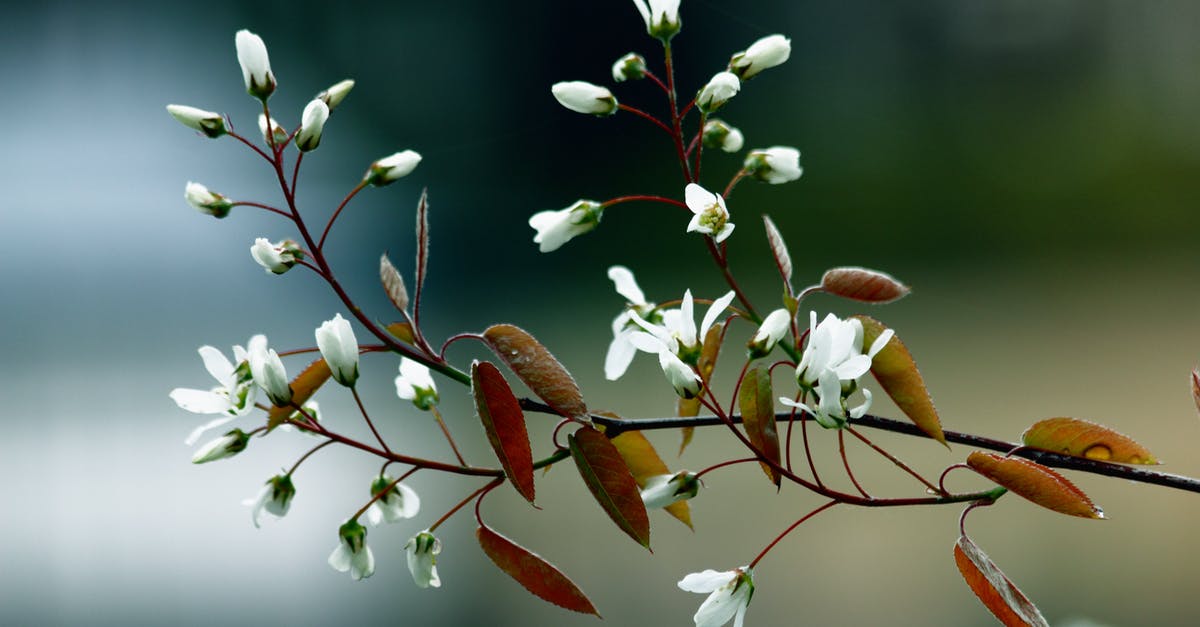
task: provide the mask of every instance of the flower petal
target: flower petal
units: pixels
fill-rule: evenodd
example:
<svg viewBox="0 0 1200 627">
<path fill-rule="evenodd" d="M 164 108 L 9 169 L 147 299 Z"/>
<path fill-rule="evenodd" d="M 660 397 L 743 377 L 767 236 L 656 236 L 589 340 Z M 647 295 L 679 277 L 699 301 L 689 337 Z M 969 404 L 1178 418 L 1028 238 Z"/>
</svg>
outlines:
<svg viewBox="0 0 1200 627">
<path fill-rule="evenodd" d="M 731 290 L 714 301 L 703 318 L 699 332 L 700 338 L 703 339 L 707 334 L 709 330 L 716 320 L 728 307 L 736 294 Z"/>
<path fill-rule="evenodd" d="M 613 281 L 616 291 L 627 299 L 629 303 L 640 306 L 646 304 L 645 295 L 638 285 L 631 271 L 627 268 L 623 266 L 611 266 L 608 271 L 608 278 Z"/>
<path fill-rule="evenodd" d="M 613 338 L 606 354 L 604 368 L 606 379 L 611 380 L 618 380 L 626 371 L 638 349 L 630 342 L 630 336 L 635 332 L 631 330 L 624 330 Z"/>
<path fill-rule="evenodd" d="M 678 587 L 685 591 L 696 593 L 710 593 L 728 582 L 737 575 L 735 571 L 718 571 L 707 569 L 698 573 L 690 573 L 677 583 Z"/>
</svg>

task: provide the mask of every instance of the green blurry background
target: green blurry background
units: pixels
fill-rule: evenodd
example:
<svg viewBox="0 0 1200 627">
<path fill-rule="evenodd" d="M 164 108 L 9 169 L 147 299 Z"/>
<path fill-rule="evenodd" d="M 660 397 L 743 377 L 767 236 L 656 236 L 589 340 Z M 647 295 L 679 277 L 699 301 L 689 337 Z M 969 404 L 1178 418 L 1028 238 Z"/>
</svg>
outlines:
<svg viewBox="0 0 1200 627">
<path fill-rule="evenodd" d="M 243 209 L 221 222 L 196 214 L 181 199 L 188 179 L 239 199 L 278 202 L 268 170 L 242 146 L 198 138 L 165 115 L 164 104 L 181 103 L 230 113 L 238 127 L 253 135 L 255 103 L 243 93 L 232 33 L 247 27 L 265 38 L 281 88 L 271 101 L 276 117 L 290 127 L 311 95 L 347 76 L 359 81 L 302 172 L 301 207 L 318 224 L 374 159 L 411 147 L 426 157 L 414 174 L 389 188 L 364 192 L 330 235 L 330 257 L 351 291 L 375 317 L 390 315 L 374 276 L 381 250 L 411 273 L 413 209 L 422 188 L 429 187 L 434 240 L 425 320 L 432 338 L 511 321 L 540 337 L 577 376 L 591 405 L 635 417 L 668 414 L 673 402 L 654 361 L 641 356 L 621 382 L 604 382 L 601 366 L 611 319 L 622 306 L 604 272 L 614 262 L 631 266 L 652 301 L 724 292 L 699 237 L 682 233 L 687 217 L 676 210 L 628 203 L 608 212 L 600 229 L 549 255 L 538 254 L 525 221 L 532 212 L 630 193 L 682 194 L 671 147 L 657 130 L 627 114 L 601 120 L 566 112 L 548 94 L 553 81 L 577 79 L 610 84 L 609 64 L 632 49 L 662 64 L 630 1 L 523 2 L 5 3 L 0 218 L 3 426 L 0 447 L 0 622 L 7 624 L 238 624 L 595 625 L 531 597 L 481 556 L 467 514 L 442 527 L 441 590 L 416 590 L 404 566 L 402 544 L 477 484 L 421 473 L 412 481 L 424 500 L 420 518 L 370 532 L 378 573 L 358 585 L 325 566 L 338 523 L 366 499 L 374 462 L 345 451 L 323 451 L 295 475 L 299 494 L 288 517 L 255 530 L 240 502 L 312 442 L 284 435 L 257 441 L 237 459 L 196 468 L 181 440 L 202 419 L 175 408 L 168 390 L 210 384 L 194 348 L 232 345 L 264 331 L 276 347 L 311 346 L 313 328 L 343 308 L 306 273 L 266 276 L 246 253 L 255 236 L 293 237 L 282 221 Z M 720 115 L 746 133 L 748 147 L 792 144 L 803 151 L 804 178 L 786 186 L 743 183 L 728 202 L 738 228 L 729 244 L 734 268 L 764 310 L 779 292 L 757 216 L 769 212 L 789 241 L 802 285 L 832 265 L 863 265 L 889 271 L 915 287 L 909 299 L 868 312 L 895 327 L 918 359 L 947 427 L 1013 439 L 1034 420 L 1060 415 L 1090 418 L 1136 436 L 1181 474 L 1200 475 L 1200 431 L 1186 382 L 1197 356 L 1200 160 L 1200 5 L 1187 1 L 685 2 L 683 32 L 675 41 L 681 92 L 690 94 L 750 41 L 778 31 L 792 38 L 792 59 L 749 83 Z M 693 506 L 696 532 L 653 512 L 653 556 L 628 541 L 604 516 L 566 465 L 539 479 L 539 512 L 505 489 L 488 498 L 486 515 L 495 527 L 556 563 L 588 591 L 609 625 L 686 624 L 702 599 L 674 587 L 683 573 L 745 565 L 776 533 L 820 501 L 791 487 L 779 494 L 749 465 L 714 474 Z M 1194 625 L 1200 497 L 1159 488 L 1072 475 L 1112 518 L 1102 523 L 1069 519 L 1012 498 L 969 519 L 972 535 L 1056 624 L 1086 619 L 1109 625 Z M 837 507 L 802 527 L 760 564 L 750 622 L 755 625 L 994 624 L 960 579 L 951 559 L 958 509 L 868 511 Z M 427 418 L 395 403 L 393 358 L 365 357 L 363 393 L 399 449 L 449 455 Z M 674 433 L 652 436 L 671 465 L 696 469 L 739 454 L 726 431 L 704 431 L 680 462 Z M 442 383 L 447 419 L 474 461 L 491 459 L 465 393 Z M 878 440 L 933 475 L 968 452 L 881 434 Z M 865 482 L 879 494 L 915 494 L 916 486 L 860 447 L 851 452 Z M 332 388 L 321 397 L 329 423 L 355 433 L 361 428 L 345 395 Z M 723 186 L 739 158 L 712 153 L 703 166 L 706 185 Z M 615 90 L 620 100 L 661 112 L 653 86 L 637 82 Z M 837 477 L 834 440 L 820 433 L 817 458 Z M 847 315 L 863 307 L 816 296 L 810 306 Z M 536 451 L 545 452 L 549 418 L 530 416 Z M 484 353 L 461 344 L 450 355 L 463 365 Z M 985 485 L 962 474 L 951 485 L 965 489 Z"/>
</svg>

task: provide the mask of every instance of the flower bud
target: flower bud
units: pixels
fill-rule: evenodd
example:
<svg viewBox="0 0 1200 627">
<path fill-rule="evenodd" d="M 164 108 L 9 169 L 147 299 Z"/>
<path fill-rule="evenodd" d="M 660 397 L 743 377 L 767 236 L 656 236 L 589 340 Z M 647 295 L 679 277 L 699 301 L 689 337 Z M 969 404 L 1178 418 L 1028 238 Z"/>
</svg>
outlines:
<svg viewBox="0 0 1200 627">
<path fill-rule="evenodd" d="M 273 118 L 268 119 L 265 114 L 260 113 L 258 116 L 258 125 L 265 142 L 269 145 L 278 146 L 282 145 L 288 138 L 288 131 Z"/>
<path fill-rule="evenodd" d="M 658 475 L 647 478 L 645 485 L 640 492 L 642 498 L 647 509 L 663 508 L 679 501 L 690 499 L 696 496 L 700 488 L 700 481 L 695 473 L 683 471 L 673 475 Z"/>
<path fill-rule="evenodd" d="M 247 30 L 241 30 L 236 33 L 235 42 L 238 60 L 241 67 L 247 91 L 251 95 L 265 102 L 276 88 L 276 82 L 271 70 L 267 50 L 261 38 Z"/>
<path fill-rule="evenodd" d="M 238 428 L 226 433 L 226 434 L 203 445 L 197 450 L 192 459 L 192 463 L 199 464 L 210 462 L 234 456 L 247 448 L 249 436 Z"/>
<path fill-rule="evenodd" d="M 588 200 L 578 200 L 572 206 L 559 210 L 548 210 L 537 213 L 530 217 L 528 224 L 538 232 L 532 240 L 539 245 L 539 250 L 544 253 L 556 250 L 571 239 L 595 228 L 601 220 L 603 208 L 600 203 Z"/>
<path fill-rule="evenodd" d="M 561 105 L 575 112 L 600 116 L 606 116 L 614 114 L 618 109 L 617 100 L 607 88 L 582 81 L 558 82 L 552 86 L 552 93 Z"/>
<path fill-rule="evenodd" d="M 224 196 L 211 191 L 204 185 L 192 182 L 188 182 L 185 189 L 185 200 L 193 207 L 203 213 L 222 219 L 228 215 L 234 204 Z"/>
<path fill-rule="evenodd" d="M 358 377 L 358 361 L 359 357 L 358 344 L 349 322 L 341 317 L 339 312 L 334 318 L 323 323 L 315 332 L 318 348 L 331 370 L 333 378 L 343 385 L 353 388 Z"/>
<path fill-rule="evenodd" d="M 364 180 L 373 186 L 380 187 L 391 183 L 411 173 L 417 166 L 422 158 L 419 154 L 411 150 L 405 150 L 374 162 L 364 176 Z"/>
<path fill-rule="evenodd" d="M 334 110 L 350 92 L 355 85 L 355 80 L 347 79 L 339 82 L 318 94 L 316 98 L 322 101 L 327 105 L 330 112 Z"/>
<path fill-rule="evenodd" d="M 263 510 L 279 518 L 286 515 L 296 491 L 289 475 L 277 475 L 270 478 L 257 496 L 243 501 L 243 505 L 252 507 L 252 520 L 256 528 L 260 527 L 260 517 Z"/>
<path fill-rule="evenodd" d="M 382 522 L 392 523 L 405 519 L 414 518 L 420 511 L 420 499 L 415 491 L 401 483 L 391 486 L 394 480 L 385 474 L 381 474 L 371 483 L 371 494 L 378 497 L 370 506 L 366 512 L 370 523 L 378 527 Z"/>
<path fill-rule="evenodd" d="M 791 51 L 790 40 L 782 35 L 776 34 L 757 40 L 747 50 L 733 54 L 729 64 L 729 70 L 738 75 L 743 81 L 750 78 L 763 70 L 780 65 L 788 60 Z"/>
<path fill-rule="evenodd" d="M 254 381 L 265 391 L 274 405 L 282 407 L 286 406 L 292 401 L 292 392 L 284 366 L 275 350 L 267 348 L 267 338 L 262 335 L 254 335 L 247 346 L 249 368 Z"/>
<path fill-rule="evenodd" d="M 696 106 L 707 114 L 717 111 L 740 90 L 740 82 L 737 76 L 727 71 L 717 73 L 696 95 Z"/>
<path fill-rule="evenodd" d="M 250 249 L 253 259 L 269 273 L 282 274 L 288 271 L 298 260 L 303 258 L 303 253 L 298 244 L 292 240 L 284 240 L 274 245 L 265 238 L 257 238 L 254 244 Z"/>
<path fill-rule="evenodd" d="M 327 560 L 331 567 L 340 572 L 349 571 L 352 578 L 357 581 L 371 576 L 374 572 L 374 561 L 373 554 L 364 541 L 368 530 L 354 519 L 348 521 L 340 527 L 338 533 L 339 543 Z"/>
<path fill-rule="evenodd" d="M 639 80 L 645 78 L 646 66 L 644 58 L 636 53 L 630 52 L 620 58 L 613 64 L 612 69 L 613 79 L 617 82 L 622 82 L 626 80 Z"/>
<path fill-rule="evenodd" d="M 771 352 L 776 345 L 783 337 L 789 329 L 792 317 L 789 311 L 785 309 L 777 309 L 769 314 L 763 321 L 756 333 L 747 345 L 750 358 L 755 359 L 765 356 Z"/>
<path fill-rule="evenodd" d="M 328 118 L 330 111 L 328 105 L 322 100 L 318 98 L 311 101 L 306 106 L 302 114 L 302 120 L 300 129 L 296 135 L 295 142 L 298 149 L 303 152 L 314 150 L 319 145 L 324 125 Z"/>
<path fill-rule="evenodd" d="M 405 547 L 408 567 L 416 585 L 421 588 L 440 587 L 441 582 L 436 569 L 436 557 L 441 551 L 441 543 L 432 533 L 427 530 L 417 534 L 410 538 Z"/>
<path fill-rule="evenodd" d="M 183 125 L 198 131 L 211 138 L 216 138 L 227 133 L 224 118 L 218 113 L 183 105 L 170 104 L 166 107 L 169 114 Z"/>
<path fill-rule="evenodd" d="M 800 153 L 796 148 L 781 146 L 776 146 L 771 148 L 754 150 L 749 153 L 744 162 L 744 168 L 749 175 L 771 184 L 780 184 L 796 180 L 803 174 L 803 168 L 799 165 Z"/>
<path fill-rule="evenodd" d="M 402 356 L 399 368 L 400 374 L 394 379 L 398 397 L 402 399 L 412 401 L 415 406 L 422 410 L 428 410 L 438 403 L 439 398 L 436 386 L 427 367 L 415 361 Z"/>
<path fill-rule="evenodd" d="M 725 152 L 732 153 L 741 150 L 744 144 L 744 138 L 740 130 L 718 119 L 711 119 L 706 122 L 702 134 L 703 146 L 710 148 L 718 148 Z"/>
<path fill-rule="evenodd" d="M 678 15 L 680 0 L 634 0 L 635 7 L 641 15 L 645 23 L 648 34 L 665 42 L 669 40 L 681 30 L 681 21 Z"/>
</svg>

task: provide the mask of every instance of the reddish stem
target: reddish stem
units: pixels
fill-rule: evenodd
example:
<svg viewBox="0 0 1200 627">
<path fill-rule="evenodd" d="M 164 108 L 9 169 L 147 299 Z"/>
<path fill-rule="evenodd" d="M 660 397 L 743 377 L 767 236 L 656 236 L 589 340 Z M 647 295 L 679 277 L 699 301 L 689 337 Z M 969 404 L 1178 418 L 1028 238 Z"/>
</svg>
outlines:
<svg viewBox="0 0 1200 627">
<path fill-rule="evenodd" d="M 801 524 L 818 514 L 838 504 L 838 501 L 834 500 L 821 506 L 805 515 L 787 528 L 769 544 L 749 563 L 748 568 L 752 568 L 789 533 Z"/>
<path fill-rule="evenodd" d="M 614 205 L 628 202 L 641 201 L 646 201 L 657 202 L 674 205 L 690 212 L 690 208 L 682 201 L 671 198 L 655 195 L 628 195 L 611 199 L 601 203 L 603 209 Z"/>
<path fill-rule="evenodd" d="M 860 484 L 857 480 L 851 468 L 845 451 L 844 436 L 843 430 L 839 428 L 838 436 L 839 453 L 848 476 L 855 488 L 866 498 L 871 498 L 870 496 Z"/>
<path fill-rule="evenodd" d="M 669 135 L 673 135 L 672 129 L 664 123 L 656 118 L 652 115 L 640 109 L 624 104 L 618 104 L 618 109 L 632 113 L 652 123 L 657 126 Z"/>
<path fill-rule="evenodd" d="M 357 185 L 346 195 L 328 221 L 317 244 L 316 248 L 318 251 L 323 249 L 324 242 L 327 237 L 332 226 L 352 198 L 368 185 L 367 181 L 363 180 Z"/>
</svg>

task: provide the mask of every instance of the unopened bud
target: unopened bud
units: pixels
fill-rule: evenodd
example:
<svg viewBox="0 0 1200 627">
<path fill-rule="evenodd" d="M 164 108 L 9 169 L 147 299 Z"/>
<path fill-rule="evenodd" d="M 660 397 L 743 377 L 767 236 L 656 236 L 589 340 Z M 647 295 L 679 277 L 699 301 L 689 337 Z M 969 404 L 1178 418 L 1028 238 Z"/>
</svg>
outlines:
<svg viewBox="0 0 1200 627">
<path fill-rule="evenodd" d="M 711 119 L 705 123 L 702 135 L 703 146 L 710 148 L 718 148 L 725 152 L 732 153 L 741 150 L 744 144 L 744 138 L 740 130 L 718 119 Z"/>
<path fill-rule="evenodd" d="M 231 457 L 245 450 L 248 444 L 249 436 L 239 429 L 235 429 L 222 436 L 205 444 L 198 449 L 193 457 L 192 462 L 196 464 L 200 464 Z"/>
<path fill-rule="evenodd" d="M 740 81 L 737 76 L 727 71 L 723 71 L 716 74 L 696 95 L 696 106 L 707 114 L 717 111 L 740 90 Z"/>
<path fill-rule="evenodd" d="M 613 79 L 618 82 L 622 82 L 626 80 L 639 80 L 645 78 L 646 66 L 644 58 L 636 53 L 630 52 L 620 58 L 613 64 L 612 69 Z"/>
<path fill-rule="evenodd" d="M 311 101 L 306 106 L 302 114 L 301 128 L 296 135 L 295 142 L 298 149 L 304 153 L 313 150 L 319 146 L 324 125 L 329 116 L 330 110 L 327 104 L 319 98 Z"/>
<path fill-rule="evenodd" d="M 188 127 L 198 131 L 211 138 L 216 138 L 227 133 L 224 118 L 218 113 L 183 105 L 170 104 L 166 107 L 169 114 L 182 124 Z"/>
<path fill-rule="evenodd" d="M 788 59 L 791 51 L 790 40 L 782 35 L 776 34 L 758 40 L 746 50 L 733 55 L 729 64 L 730 71 L 736 73 L 743 81 L 750 78 L 763 70 L 780 65 Z"/>
<path fill-rule="evenodd" d="M 265 114 L 260 113 L 258 116 L 258 125 L 265 142 L 269 145 L 280 146 L 287 140 L 288 136 L 287 130 L 283 128 L 281 124 L 273 118 L 268 119 Z"/>
<path fill-rule="evenodd" d="M 413 150 L 405 150 L 374 162 L 364 176 L 364 180 L 370 184 L 377 187 L 389 184 L 411 173 L 417 166 L 421 160 L 421 156 Z"/>
<path fill-rule="evenodd" d="M 324 102 L 328 107 L 331 112 L 339 105 L 355 86 L 355 80 L 347 79 L 339 82 L 318 94 L 316 98 Z"/>
<path fill-rule="evenodd" d="M 771 184 L 780 184 L 796 180 L 803 174 L 803 168 L 799 165 L 800 153 L 796 148 L 782 146 L 776 146 L 771 148 L 754 150 L 747 155 L 743 167 L 749 175 Z"/>
<path fill-rule="evenodd" d="M 250 250 L 253 258 L 267 273 L 282 274 L 288 271 L 299 260 L 303 258 L 303 252 L 299 245 L 293 240 L 284 240 L 274 244 L 265 238 L 257 238 Z"/>
<path fill-rule="evenodd" d="M 747 344 L 750 359 L 760 358 L 769 354 L 790 328 L 792 317 L 787 309 L 777 309 L 769 314 L 763 321 L 755 335 Z"/>
<path fill-rule="evenodd" d="M 615 97 L 607 88 L 582 81 L 558 82 L 552 86 L 552 94 L 561 105 L 575 112 L 600 116 L 606 116 L 614 114 L 618 109 L 618 103 Z"/>
<path fill-rule="evenodd" d="M 234 204 L 224 196 L 211 191 L 204 185 L 192 182 L 188 182 L 185 189 L 185 199 L 190 205 L 203 213 L 222 219 L 228 215 Z"/>
<path fill-rule="evenodd" d="M 265 102 L 276 88 L 276 82 L 270 67 L 269 57 L 263 39 L 247 30 L 241 30 L 236 34 L 235 41 L 238 60 L 242 70 L 247 92 L 251 95 Z"/>
</svg>

